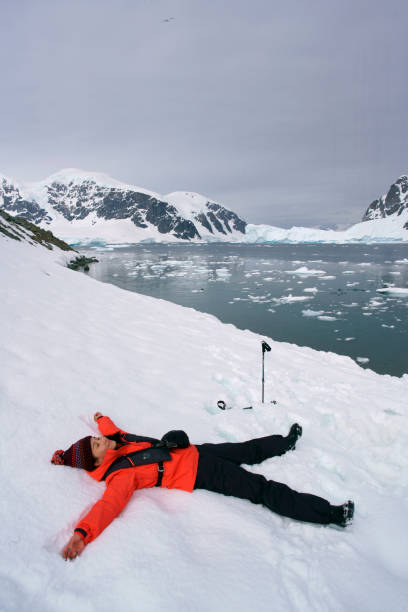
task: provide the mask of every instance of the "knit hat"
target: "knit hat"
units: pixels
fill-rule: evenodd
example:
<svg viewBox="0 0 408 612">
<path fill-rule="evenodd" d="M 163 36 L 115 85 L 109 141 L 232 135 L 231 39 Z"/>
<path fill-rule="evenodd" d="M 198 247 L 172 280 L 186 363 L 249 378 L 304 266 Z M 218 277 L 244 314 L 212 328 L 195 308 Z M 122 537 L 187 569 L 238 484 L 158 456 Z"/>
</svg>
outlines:
<svg viewBox="0 0 408 612">
<path fill-rule="evenodd" d="M 87 436 L 79 440 L 70 446 L 66 451 L 60 450 L 55 451 L 52 457 L 51 462 L 57 465 L 67 465 L 73 467 L 84 469 L 88 471 L 92 471 L 95 469 L 91 446 L 91 436 Z"/>
</svg>

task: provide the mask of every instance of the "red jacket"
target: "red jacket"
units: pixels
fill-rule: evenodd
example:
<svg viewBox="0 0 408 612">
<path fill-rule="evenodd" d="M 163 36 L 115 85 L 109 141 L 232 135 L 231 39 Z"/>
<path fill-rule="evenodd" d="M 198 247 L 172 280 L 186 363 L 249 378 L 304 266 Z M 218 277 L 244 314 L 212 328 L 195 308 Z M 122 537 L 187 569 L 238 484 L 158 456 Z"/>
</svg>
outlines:
<svg viewBox="0 0 408 612">
<path fill-rule="evenodd" d="M 90 542 L 100 534 L 124 508 L 135 490 L 155 486 L 158 478 L 158 464 L 149 464 L 119 470 L 106 477 L 106 489 L 103 496 L 92 508 L 76 527 L 86 544 Z M 185 449 L 171 449 L 171 461 L 165 462 L 162 487 L 182 489 L 189 492 L 193 490 L 197 472 L 198 460 L 198 451 L 194 444 Z M 115 459 L 130 452 L 150 448 L 151 444 L 147 442 L 130 442 L 114 450 L 108 449 L 101 465 L 88 474 L 96 480 L 101 481 L 104 474 Z M 109 417 L 103 416 L 97 422 L 100 431 L 105 437 L 119 433 L 126 433 L 115 425 Z"/>
</svg>

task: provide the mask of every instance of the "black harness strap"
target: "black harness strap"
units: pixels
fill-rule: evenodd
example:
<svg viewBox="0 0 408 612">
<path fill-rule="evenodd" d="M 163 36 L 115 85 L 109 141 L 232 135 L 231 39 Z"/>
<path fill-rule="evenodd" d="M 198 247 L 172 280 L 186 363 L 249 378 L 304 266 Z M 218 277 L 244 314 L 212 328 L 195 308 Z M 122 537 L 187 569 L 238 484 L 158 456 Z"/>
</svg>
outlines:
<svg viewBox="0 0 408 612">
<path fill-rule="evenodd" d="M 164 472 L 164 466 L 162 461 L 158 463 L 158 476 L 157 481 L 155 485 L 156 487 L 160 487 L 162 483 Z"/>
<path fill-rule="evenodd" d="M 123 433 L 125 434 L 120 434 L 122 441 L 129 442 L 148 442 L 154 445 L 160 444 L 160 440 L 157 439 L 144 436 L 140 436 L 133 434 L 127 433 Z"/>
<path fill-rule="evenodd" d="M 155 486 L 160 486 L 162 481 L 164 469 L 163 462 L 171 460 L 171 455 L 169 450 L 164 447 L 160 447 L 156 448 L 153 447 L 129 453 L 118 458 L 113 462 L 105 473 L 101 480 L 105 480 L 109 475 L 118 470 L 128 468 L 156 463 L 158 463 L 158 469 L 159 473 L 157 482 Z"/>
</svg>

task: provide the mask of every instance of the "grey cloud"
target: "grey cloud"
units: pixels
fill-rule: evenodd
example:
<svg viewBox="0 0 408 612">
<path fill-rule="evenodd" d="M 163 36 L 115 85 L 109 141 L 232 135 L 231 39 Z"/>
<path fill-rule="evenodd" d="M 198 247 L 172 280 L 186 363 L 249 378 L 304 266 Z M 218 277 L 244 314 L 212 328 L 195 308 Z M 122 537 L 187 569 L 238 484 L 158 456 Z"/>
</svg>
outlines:
<svg viewBox="0 0 408 612">
<path fill-rule="evenodd" d="M 252 222 L 280 225 L 358 222 L 369 203 L 403 172 L 408 172 L 405 69 L 406 61 L 405 24 L 408 11 L 405 2 L 355 1 L 289 1 L 282 4 L 268 0 L 212 2 L 189 0 L 123 0 L 113 3 L 107 0 L 14 2 L 5 1 L 0 35 L 0 54 L 3 79 L 0 100 L 0 171 L 22 180 L 37 180 L 64 166 L 103 171 L 119 179 L 163 193 L 181 189 L 198 191 L 222 202 Z M 162 22 L 171 15 L 175 20 Z"/>
</svg>

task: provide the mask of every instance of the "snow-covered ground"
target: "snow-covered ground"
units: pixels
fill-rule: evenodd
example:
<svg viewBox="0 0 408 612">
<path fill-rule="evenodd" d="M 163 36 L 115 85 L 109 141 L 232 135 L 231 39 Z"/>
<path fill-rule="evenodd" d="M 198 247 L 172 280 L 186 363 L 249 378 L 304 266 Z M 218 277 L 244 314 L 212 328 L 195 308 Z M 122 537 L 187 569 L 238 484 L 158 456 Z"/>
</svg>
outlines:
<svg viewBox="0 0 408 612">
<path fill-rule="evenodd" d="M 43 612 L 108 610 L 175 611 L 275 610 L 280 611 L 406 611 L 408 599 L 408 534 L 405 522 L 408 510 L 408 428 L 407 409 L 408 375 L 395 379 L 360 368 L 352 359 L 266 339 L 273 349 L 266 356 L 266 403 L 261 405 L 261 336 L 220 323 L 215 317 L 98 282 L 63 266 L 69 255 L 0 237 L 1 326 L 0 335 L 0 468 L 1 472 L 0 609 Z M 97 410 L 112 417 L 117 424 L 131 432 L 158 437 L 171 428 L 184 428 L 194 442 L 242 440 L 275 432 L 285 434 L 293 421 L 303 424 L 303 435 L 295 451 L 250 468 L 302 491 L 317 493 L 337 504 L 353 498 L 356 504 L 355 522 L 345 530 L 301 523 L 277 516 L 261 506 L 203 491 L 187 492 L 153 489 L 136 492 L 124 512 L 75 562 L 65 563 L 59 554 L 78 520 L 102 494 L 105 485 L 93 481 L 85 472 L 50 464 L 51 453 L 96 430 L 90 416 Z M 235 408 L 222 412 L 215 407 L 219 398 Z M 252 404 L 253 410 L 239 409 Z"/>
</svg>

